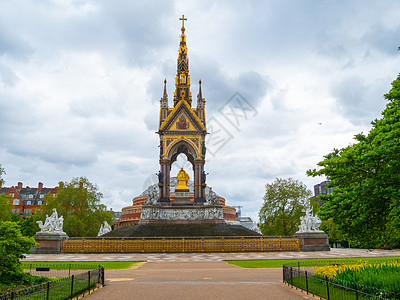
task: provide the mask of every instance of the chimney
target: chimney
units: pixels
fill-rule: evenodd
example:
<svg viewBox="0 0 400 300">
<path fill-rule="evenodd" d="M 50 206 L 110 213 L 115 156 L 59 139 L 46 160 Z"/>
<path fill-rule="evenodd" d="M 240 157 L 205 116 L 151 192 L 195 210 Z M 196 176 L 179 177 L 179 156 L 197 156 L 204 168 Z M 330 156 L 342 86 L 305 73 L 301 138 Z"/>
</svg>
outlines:
<svg viewBox="0 0 400 300">
<path fill-rule="evenodd" d="M 22 189 L 23 183 L 22 182 L 18 182 L 18 186 L 17 189 L 20 190 Z"/>
<path fill-rule="evenodd" d="M 41 182 L 39 182 L 38 185 L 38 194 L 40 192 L 43 187 L 43 183 Z"/>
</svg>

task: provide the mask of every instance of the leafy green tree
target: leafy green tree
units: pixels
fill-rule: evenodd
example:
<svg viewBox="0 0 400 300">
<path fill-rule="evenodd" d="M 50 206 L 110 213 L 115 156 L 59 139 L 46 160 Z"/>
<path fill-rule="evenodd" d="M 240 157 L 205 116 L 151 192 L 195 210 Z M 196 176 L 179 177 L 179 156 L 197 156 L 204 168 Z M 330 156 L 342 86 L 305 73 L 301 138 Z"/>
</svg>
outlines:
<svg viewBox="0 0 400 300">
<path fill-rule="evenodd" d="M 22 218 L 24 219 L 19 218 L 18 223 L 20 226 L 22 235 L 30 237 L 33 237 L 37 231 L 36 228 L 37 224 L 36 223 L 35 224 L 36 220 L 33 216 L 29 216 L 29 217 Z"/>
<path fill-rule="evenodd" d="M 284 236 L 293 235 L 298 230 L 298 226 L 300 223 L 300 217 L 304 214 L 306 205 L 308 204 L 308 200 L 311 195 L 311 193 L 301 181 L 290 178 L 288 179 L 277 178 L 274 182 L 266 185 L 266 192 L 264 198 L 264 203 L 260 210 L 259 215 L 260 222 L 259 226 L 263 235 L 275 235 Z"/>
<path fill-rule="evenodd" d="M 57 193 L 55 197 L 50 193 L 44 196 L 44 203 L 41 207 L 42 213 L 35 216 L 34 220 L 44 220 L 46 215 L 51 215 L 53 207 L 57 210 L 58 214 L 64 216 L 64 224 L 63 229 L 70 237 L 85 236 L 96 236 L 102 223 L 106 221 L 111 225 L 112 217 L 112 212 L 106 210 L 106 206 L 100 203 L 102 195 L 98 190 L 98 187 L 90 182 L 85 176 L 78 178 L 73 178 L 71 182 L 60 182 Z"/>
<path fill-rule="evenodd" d="M 3 169 L 1 163 L 0 165 L 0 185 L 1 187 L 4 183 L 4 179 L 2 177 L 3 173 L 4 175 L 5 173 L 4 167 Z"/>
<path fill-rule="evenodd" d="M 10 205 L 11 197 L 7 195 L 0 195 L 0 222 L 3 221 L 11 221 L 13 216 L 12 207 L 11 203 Z"/>
<path fill-rule="evenodd" d="M 24 254 L 29 254 L 31 247 L 38 245 L 32 237 L 27 237 L 22 235 L 18 224 L 14 222 L 0 222 L 0 283 L 4 283 L 6 284 L 24 281 L 29 277 L 23 271 L 20 259 L 24 258 Z"/>
<path fill-rule="evenodd" d="M 324 175 L 330 181 L 329 186 L 333 188 L 333 193 L 322 198 L 326 203 L 320 210 L 320 217 L 325 220 L 332 218 L 338 230 L 344 234 L 352 245 L 362 247 L 383 247 L 387 248 L 400 247 L 400 100 L 400 75 L 392 84 L 392 88 L 384 97 L 388 102 L 381 119 L 377 119 L 372 122 L 372 128 L 367 135 L 361 133 L 355 136 L 355 144 L 341 149 L 335 149 L 317 164 L 322 168 L 306 171 L 311 176 L 319 176 Z"/>
</svg>

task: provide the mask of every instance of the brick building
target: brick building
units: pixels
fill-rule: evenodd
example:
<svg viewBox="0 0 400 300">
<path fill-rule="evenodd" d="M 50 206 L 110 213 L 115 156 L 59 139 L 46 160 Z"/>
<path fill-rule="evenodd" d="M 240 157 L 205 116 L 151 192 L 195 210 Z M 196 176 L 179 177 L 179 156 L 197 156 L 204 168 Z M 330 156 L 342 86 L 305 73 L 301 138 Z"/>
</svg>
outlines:
<svg viewBox="0 0 400 300">
<path fill-rule="evenodd" d="M 44 196 L 49 193 L 56 195 L 58 187 L 49 188 L 43 187 L 43 183 L 39 182 L 37 187 L 33 188 L 28 186 L 24 187 L 22 182 L 18 182 L 17 186 L 5 187 L 0 186 L 0 194 L 6 195 L 11 197 L 11 203 L 13 207 L 12 209 L 13 213 L 18 214 L 23 218 L 34 214 L 40 211 L 40 207 L 44 201 Z"/>
</svg>

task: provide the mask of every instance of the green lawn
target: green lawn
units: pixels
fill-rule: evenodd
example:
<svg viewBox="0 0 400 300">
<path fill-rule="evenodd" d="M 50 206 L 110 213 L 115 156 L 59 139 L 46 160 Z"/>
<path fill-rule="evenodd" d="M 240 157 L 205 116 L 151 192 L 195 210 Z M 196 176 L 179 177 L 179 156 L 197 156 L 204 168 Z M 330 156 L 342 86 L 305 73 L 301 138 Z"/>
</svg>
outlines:
<svg viewBox="0 0 400 300">
<path fill-rule="evenodd" d="M 53 269 L 62 270 L 68 270 L 71 266 L 71 270 L 88 270 L 93 269 L 93 267 L 97 268 L 99 265 L 104 266 L 105 270 L 116 269 L 128 269 L 141 262 L 137 261 L 63 261 L 57 262 L 51 261 L 39 261 L 31 262 L 23 261 L 22 264 L 24 269 L 36 268 L 36 266 L 46 267 L 47 265 Z"/>
<path fill-rule="evenodd" d="M 71 281 L 70 277 L 65 279 L 59 280 L 49 289 L 49 299 L 70 299 L 71 291 Z M 72 295 L 78 295 L 84 291 L 88 289 L 89 284 L 87 279 L 84 278 L 74 279 L 73 291 Z M 47 291 L 45 288 L 44 290 L 35 292 L 26 297 L 26 299 L 35 300 L 41 300 L 47 298 Z M 91 281 L 90 286 L 92 290 L 95 287 L 96 283 Z"/>
<path fill-rule="evenodd" d="M 333 259 L 290 259 L 268 260 L 230 260 L 224 261 L 230 264 L 238 266 L 244 268 L 282 268 L 283 263 L 284 264 L 292 266 L 297 266 L 298 261 L 301 266 L 306 266 L 302 263 L 308 264 L 306 265 L 310 267 L 317 266 L 322 266 L 324 263 L 329 261 L 331 263 L 337 261 L 356 262 L 360 260 L 366 261 L 373 260 L 378 260 L 382 261 L 387 260 L 396 260 L 396 259 L 400 260 L 400 257 L 371 257 L 367 258 L 355 258 Z"/>
<path fill-rule="evenodd" d="M 374 298 L 365 296 L 359 293 L 356 296 L 356 293 L 352 291 L 341 288 L 335 286 L 330 284 L 329 287 L 329 295 L 330 299 L 347 300 L 376 299 Z M 326 283 L 308 276 L 307 282 L 308 284 L 308 291 L 317 295 L 328 299 L 328 292 Z M 306 291 L 307 284 L 306 286 L 306 278 L 303 276 L 299 277 L 294 277 L 292 283 L 296 286 Z M 289 281 L 290 283 L 290 278 Z"/>
</svg>

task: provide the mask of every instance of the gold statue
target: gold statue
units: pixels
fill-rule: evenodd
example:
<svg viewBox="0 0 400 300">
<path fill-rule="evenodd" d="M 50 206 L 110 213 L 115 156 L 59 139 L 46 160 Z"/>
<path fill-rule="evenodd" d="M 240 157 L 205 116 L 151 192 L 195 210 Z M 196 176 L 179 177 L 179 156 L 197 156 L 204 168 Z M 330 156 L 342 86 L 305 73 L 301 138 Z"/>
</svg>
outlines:
<svg viewBox="0 0 400 300">
<path fill-rule="evenodd" d="M 189 175 L 181 168 L 177 175 L 177 185 L 176 190 L 186 190 L 188 189 L 188 185 Z"/>
</svg>

